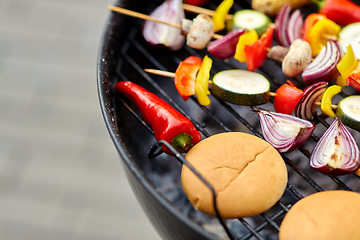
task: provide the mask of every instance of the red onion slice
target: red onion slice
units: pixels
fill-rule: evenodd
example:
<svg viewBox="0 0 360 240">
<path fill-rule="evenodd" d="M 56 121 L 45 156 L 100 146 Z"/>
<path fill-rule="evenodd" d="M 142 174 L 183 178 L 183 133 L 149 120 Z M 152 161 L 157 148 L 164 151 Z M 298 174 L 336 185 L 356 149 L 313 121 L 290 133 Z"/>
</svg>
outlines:
<svg viewBox="0 0 360 240">
<path fill-rule="evenodd" d="M 339 73 L 336 66 L 341 58 L 341 51 L 336 41 L 329 40 L 326 46 L 323 47 L 318 55 L 313 62 L 309 64 L 307 68 L 305 68 L 302 74 L 303 80 L 309 85 L 322 81 L 329 82 L 333 81 L 337 77 Z"/>
<path fill-rule="evenodd" d="M 265 140 L 271 144 L 275 148 L 280 152 L 284 153 L 289 152 L 303 145 L 309 138 L 313 132 L 315 128 L 315 124 L 309 121 L 298 118 L 294 116 L 280 113 L 272 112 L 256 108 L 254 111 L 258 114 L 263 135 Z"/>
<path fill-rule="evenodd" d="M 303 16 L 300 11 L 301 10 L 297 9 L 291 15 L 288 21 L 288 22 L 286 30 L 286 34 L 288 42 L 291 45 L 292 42 L 297 39 L 302 39 L 303 23 Z"/>
<path fill-rule="evenodd" d="M 320 100 L 328 84 L 327 82 L 320 82 L 312 85 L 304 89 L 304 94 L 296 106 L 294 112 L 296 117 L 298 117 L 302 119 L 311 120 L 316 110 L 316 107 L 315 102 Z"/>
<path fill-rule="evenodd" d="M 216 40 L 209 43 L 207 47 L 208 52 L 214 56 L 220 59 L 227 59 L 234 56 L 236 50 L 236 46 L 240 36 L 245 32 L 245 29 L 235 29 L 227 34 L 221 38 Z"/>
<path fill-rule="evenodd" d="M 185 36 L 182 36 L 181 29 L 152 21 L 145 21 L 142 29 L 142 33 L 144 37 L 147 42 L 153 45 L 163 45 L 175 51 L 180 49 L 184 45 L 185 41 Z M 185 18 L 185 14 L 183 9 L 181 0 L 167 0 L 150 14 L 151 17 L 168 22 L 175 23 L 181 25 L 181 20 Z"/>
<path fill-rule="evenodd" d="M 282 7 L 275 20 L 275 37 L 278 43 L 283 46 L 288 47 L 290 46 L 290 44 L 287 39 L 287 36 L 286 31 L 289 19 L 289 15 L 291 10 L 291 6 L 287 3 L 284 3 Z"/>
<path fill-rule="evenodd" d="M 334 175 L 334 176 L 343 175 L 355 172 L 360 166 L 360 153 L 359 148 L 355 139 L 349 130 L 344 125 L 339 118 L 336 118 L 327 130 L 322 136 L 314 148 L 311 155 L 310 160 L 310 166 L 323 174 Z"/>
</svg>

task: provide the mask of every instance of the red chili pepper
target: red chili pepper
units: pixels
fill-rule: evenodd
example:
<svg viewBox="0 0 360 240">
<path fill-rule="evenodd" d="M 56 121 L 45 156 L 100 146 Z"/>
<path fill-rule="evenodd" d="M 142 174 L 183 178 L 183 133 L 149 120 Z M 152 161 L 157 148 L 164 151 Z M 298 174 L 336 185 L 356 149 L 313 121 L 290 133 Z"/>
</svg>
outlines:
<svg viewBox="0 0 360 240">
<path fill-rule="evenodd" d="M 198 57 L 194 56 L 191 56 L 180 62 L 175 72 L 175 76 L 174 80 L 175 86 L 180 95 L 183 99 L 185 101 L 191 96 L 195 94 L 195 83 L 196 75 L 200 68 L 201 67 L 202 59 Z"/>
<path fill-rule="evenodd" d="M 360 6 L 356 4 L 349 0 L 312 0 L 312 2 L 313 2 L 319 6 L 319 13 L 323 14 L 328 18 L 338 24 L 341 25 L 345 26 L 352 23 L 359 22 L 360 20 Z"/>
<path fill-rule="evenodd" d="M 281 113 L 292 115 L 291 114 L 300 100 L 304 94 L 304 92 L 300 89 L 294 86 L 285 83 L 276 90 L 273 104 L 276 112 Z"/>
<path fill-rule="evenodd" d="M 273 34 L 274 30 L 273 27 L 268 27 L 266 32 L 254 43 L 249 45 L 245 45 L 244 49 L 246 57 L 247 67 L 249 71 L 254 71 L 260 67 L 265 61 L 267 58 L 267 54 L 269 49 L 272 45 L 273 39 Z"/>
<path fill-rule="evenodd" d="M 309 35 L 309 33 L 314 24 L 319 20 L 326 18 L 327 17 L 323 14 L 317 13 L 310 13 L 306 18 L 304 22 L 303 35 L 303 39 L 309 42 L 310 42 Z"/>
<path fill-rule="evenodd" d="M 170 143 L 175 149 L 181 153 L 187 152 L 196 144 L 201 140 L 201 134 L 196 129 L 190 120 L 177 111 L 166 102 L 152 93 L 137 84 L 127 81 L 120 81 L 115 86 L 115 90 L 129 98 L 138 108 L 143 117 L 145 122 L 149 124 L 153 129 L 154 135 L 157 140 L 164 140 Z M 174 155 L 166 146 L 161 146 L 164 152 L 170 155 Z"/>
</svg>

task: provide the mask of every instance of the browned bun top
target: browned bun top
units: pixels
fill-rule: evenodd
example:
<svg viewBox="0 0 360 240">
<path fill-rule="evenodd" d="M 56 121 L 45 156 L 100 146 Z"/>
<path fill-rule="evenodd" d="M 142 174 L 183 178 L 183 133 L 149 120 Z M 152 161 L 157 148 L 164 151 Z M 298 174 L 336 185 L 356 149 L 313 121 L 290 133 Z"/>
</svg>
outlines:
<svg viewBox="0 0 360 240">
<path fill-rule="evenodd" d="M 223 218 L 236 218 L 247 217 L 259 214 L 271 208 L 281 197 L 286 187 L 287 181 L 287 170 L 284 162 L 278 151 L 265 141 L 255 136 L 249 134 L 236 132 L 217 134 L 201 141 L 190 150 L 185 157 L 188 162 L 210 183 L 216 192 L 217 205 L 220 213 Z M 213 206 L 212 196 L 211 192 L 207 186 L 184 164 L 182 168 L 181 180 L 185 192 L 190 201 L 195 208 L 209 214 L 216 216 Z"/>
<path fill-rule="evenodd" d="M 284 218 L 280 227 L 279 236 L 280 240 L 349 240 L 356 240 L 360 239 L 360 223 L 359 219 L 360 213 L 360 194 L 355 192 L 340 190 L 334 190 L 315 193 L 300 200 L 295 204 L 294 204 Z"/>
</svg>

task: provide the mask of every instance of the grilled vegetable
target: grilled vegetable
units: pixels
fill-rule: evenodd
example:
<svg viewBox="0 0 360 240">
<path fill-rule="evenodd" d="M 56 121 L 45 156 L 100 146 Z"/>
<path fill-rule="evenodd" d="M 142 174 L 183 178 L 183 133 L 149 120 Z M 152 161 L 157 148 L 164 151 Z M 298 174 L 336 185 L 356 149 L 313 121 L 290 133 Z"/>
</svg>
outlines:
<svg viewBox="0 0 360 240">
<path fill-rule="evenodd" d="M 250 30 L 253 29 L 257 31 L 259 37 L 260 36 L 267 30 L 267 29 L 270 23 L 272 22 L 270 18 L 266 15 L 258 11 L 253 10 L 249 9 L 245 9 L 247 10 L 243 10 L 237 11 L 234 15 L 233 20 L 233 24 L 235 28 L 238 28 Z"/>
<path fill-rule="evenodd" d="M 275 37 L 279 44 L 286 47 L 290 46 L 295 39 L 303 38 L 303 16 L 300 10 L 296 9 L 292 14 L 291 11 L 291 6 L 287 3 L 285 3 L 276 17 L 275 22 Z"/>
<path fill-rule="evenodd" d="M 301 119 L 291 115 L 279 113 L 277 113 L 255 108 L 254 111 L 258 114 L 264 139 L 268 142 L 281 153 L 289 152 L 301 146 L 308 140 L 315 128 L 315 124 L 307 120 Z"/>
<path fill-rule="evenodd" d="M 290 48 L 278 45 L 277 45 L 270 48 L 267 54 L 267 57 L 277 61 L 282 62 L 284 59 Z"/>
<path fill-rule="evenodd" d="M 199 71 L 202 61 L 202 59 L 198 57 L 194 56 L 191 56 L 180 62 L 175 72 L 175 75 L 174 80 L 175 86 L 180 95 L 183 99 L 185 101 L 191 96 L 195 94 L 195 81 L 198 70 Z"/>
<path fill-rule="evenodd" d="M 291 5 L 292 9 L 295 9 L 310 3 L 310 0 L 252 0 L 252 9 L 259 11 L 271 17 L 275 17 L 280 11 L 282 7 L 285 3 L 287 3 Z"/>
<path fill-rule="evenodd" d="M 342 57 L 337 65 L 337 68 L 341 76 L 341 78 L 337 80 L 337 85 L 343 87 L 348 84 L 347 81 L 348 76 L 351 74 L 356 67 L 357 65 L 357 63 L 355 55 L 351 45 L 348 45 L 345 53 L 343 57 Z"/>
<path fill-rule="evenodd" d="M 303 39 L 309 42 L 310 41 L 309 34 L 311 29 L 315 23 L 319 20 L 326 18 L 326 16 L 322 14 L 316 13 L 311 13 L 305 18 L 303 32 Z"/>
<path fill-rule="evenodd" d="M 331 106 L 332 104 L 331 99 L 334 98 L 332 97 L 340 92 L 341 92 L 341 87 L 337 85 L 333 85 L 329 87 L 328 87 L 323 94 L 321 101 L 321 112 L 327 115 L 328 116 L 335 118 L 335 114 Z"/>
<path fill-rule="evenodd" d="M 145 122 L 152 126 L 154 135 L 157 140 L 164 140 L 170 143 L 175 149 L 181 153 L 189 151 L 193 145 L 197 144 L 201 139 L 201 134 L 196 129 L 190 120 L 177 111 L 166 102 L 137 84 L 127 81 L 120 81 L 115 86 L 115 90 L 129 98 L 138 108 L 143 117 Z M 174 155 L 169 149 L 164 146 L 162 146 L 163 151 L 170 155 Z"/>
<path fill-rule="evenodd" d="M 195 84 L 195 93 L 197 97 L 198 101 L 201 105 L 210 105 L 210 100 L 208 96 L 209 93 L 210 95 L 209 88 L 209 82 L 210 72 L 212 65 L 212 59 L 205 55 L 202 61 L 202 63 L 198 73 L 196 77 Z"/>
<path fill-rule="evenodd" d="M 327 38 L 324 38 L 324 35 L 328 35 L 337 36 L 342 28 L 334 22 L 329 19 L 325 18 L 320 20 L 319 20 L 314 24 L 309 33 L 309 41 L 311 48 L 313 58 L 314 57 L 316 57 L 324 46 L 327 44 L 328 40 Z"/>
<path fill-rule="evenodd" d="M 348 79 L 350 85 L 358 91 L 360 92 L 360 61 L 358 61 L 358 63 L 356 67 L 349 76 Z"/>
<path fill-rule="evenodd" d="M 204 49 L 212 38 L 214 34 L 214 28 L 212 20 L 209 16 L 203 14 L 199 14 L 196 18 L 193 19 L 193 24 L 192 24 L 188 34 L 187 33 L 186 41 L 187 45 L 191 47 L 199 50 Z"/>
<path fill-rule="evenodd" d="M 356 95 L 358 96 L 350 96 L 343 99 L 339 102 L 337 107 L 336 110 L 336 114 L 341 120 L 344 124 L 360 132 L 360 96 Z"/>
<path fill-rule="evenodd" d="M 311 154 L 310 159 L 310 166 L 320 172 L 324 174 L 333 175 L 343 175 L 347 174 L 352 173 L 359 169 L 360 165 L 360 153 L 359 148 L 356 141 L 351 133 L 345 126 L 341 121 L 340 118 L 336 118 L 330 126 L 325 132 L 315 146 Z"/>
<path fill-rule="evenodd" d="M 234 56 L 234 58 L 240 62 L 245 62 L 247 61 L 245 53 L 245 46 L 248 45 L 252 44 L 258 40 L 258 36 L 257 32 L 253 29 L 248 31 L 247 31 L 239 37 L 239 39 L 236 46 L 236 50 Z"/>
<path fill-rule="evenodd" d="M 276 90 L 274 99 L 273 104 L 274 108 L 276 112 L 291 115 L 296 106 L 304 94 L 304 92 L 300 89 L 294 86 L 288 85 L 290 84 L 285 83 Z"/>
<path fill-rule="evenodd" d="M 293 77 L 301 73 L 311 62 L 312 56 L 311 52 L 311 48 L 308 42 L 302 39 L 296 39 L 291 45 L 289 49 L 289 51 L 286 55 L 282 63 L 282 70 L 284 74 L 290 77 Z"/>
<path fill-rule="evenodd" d="M 267 53 L 269 48 L 272 46 L 273 38 L 273 34 L 274 30 L 273 27 L 268 27 L 267 31 L 255 42 L 254 43 L 249 45 L 245 45 L 244 50 L 245 51 L 247 67 L 249 71 L 254 71 L 258 69 L 265 61 L 267 57 Z"/>
<path fill-rule="evenodd" d="M 227 34 L 223 37 L 214 41 L 212 41 L 208 44 L 207 48 L 208 52 L 217 58 L 222 59 L 227 59 L 233 57 L 236 51 L 236 47 L 240 36 L 245 33 L 246 29 L 234 29 Z"/>
<path fill-rule="evenodd" d="M 245 70 L 235 69 L 231 70 L 227 70 L 218 72 L 213 78 L 211 91 L 213 95 L 222 100 L 231 103 L 240 105 L 253 106 L 264 104 L 268 102 L 269 100 L 270 83 L 263 75 Z"/>
<path fill-rule="evenodd" d="M 337 23 L 337 24 L 345 26 L 352 23 L 359 22 L 360 22 L 360 6 L 356 4 L 349 0 L 313 0 L 311 1 L 318 5 L 320 9 L 319 10 L 320 13 L 326 15 L 326 17 Z"/>
<path fill-rule="evenodd" d="M 226 26 L 225 25 L 226 17 L 233 4 L 234 1 L 232 0 L 223 0 L 217 8 L 216 8 L 214 16 L 213 15 L 212 19 L 214 26 L 214 32 L 216 32 L 225 29 Z"/>
<path fill-rule="evenodd" d="M 346 52 L 346 48 L 351 44 L 352 48 L 354 51 L 356 58 L 356 59 L 360 60 L 360 22 L 359 22 L 348 25 L 341 30 L 338 37 L 339 37 L 339 44 L 341 48 L 344 52 Z"/>
<path fill-rule="evenodd" d="M 148 20 L 144 22 L 142 29 L 142 33 L 145 39 L 149 44 L 154 45 L 162 45 L 170 49 L 175 51 L 180 49 L 185 43 L 185 38 L 182 34 L 180 29 L 174 27 Z M 177 24 L 181 24 L 181 20 L 185 18 L 185 14 L 183 9 L 181 0 L 172 0 L 170 1 L 166 1 L 154 10 L 150 15 L 152 17 L 163 21 Z"/>
</svg>

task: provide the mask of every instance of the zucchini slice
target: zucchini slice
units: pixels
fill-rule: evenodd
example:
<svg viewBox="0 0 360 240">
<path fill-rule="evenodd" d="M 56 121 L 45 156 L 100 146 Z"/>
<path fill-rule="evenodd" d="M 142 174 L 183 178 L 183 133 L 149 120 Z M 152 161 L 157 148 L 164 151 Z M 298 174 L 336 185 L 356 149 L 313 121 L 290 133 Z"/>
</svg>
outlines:
<svg viewBox="0 0 360 240">
<path fill-rule="evenodd" d="M 261 74 L 245 70 L 234 69 L 232 70 L 225 70 L 217 73 L 213 76 L 211 91 L 214 96 L 224 101 L 238 105 L 253 106 L 261 105 L 269 102 L 270 84 L 268 80 Z"/>
<path fill-rule="evenodd" d="M 356 22 L 358 23 L 353 23 L 346 26 L 340 31 L 339 36 L 339 40 L 338 42 L 343 52 L 347 52 L 345 51 L 350 43 L 352 47 L 356 57 L 359 61 L 360 57 L 360 22 Z"/>
<path fill-rule="evenodd" d="M 266 15 L 260 12 L 254 10 L 248 9 L 244 10 L 237 11 L 234 15 L 233 20 L 233 26 L 239 28 L 250 30 L 253 29 L 257 31 L 259 37 L 265 32 L 268 27 L 270 23 L 272 23 L 271 19 Z"/>
<path fill-rule="evenodd" d="M 356 96 L 350 96 L 343 99 L 339 102 L 337 107 L 336 110 L 336 114 L 341 120 L 345 125 L 356 130 L 360 132 L 360 96 L 358 95 Z"/>
</svg>

